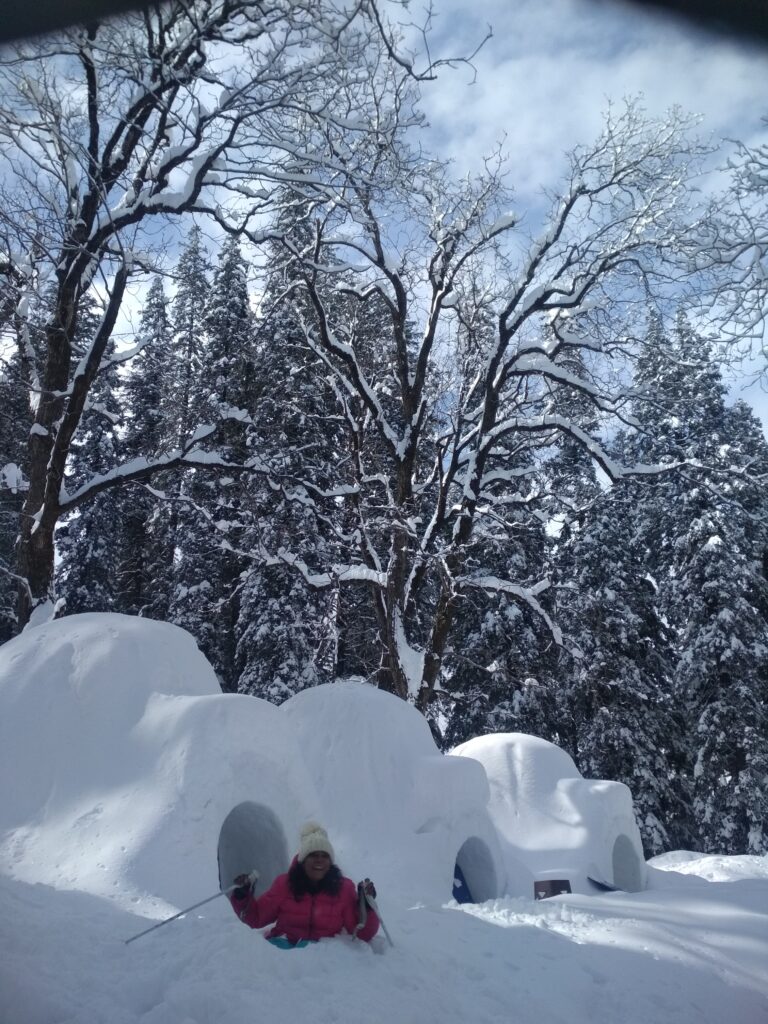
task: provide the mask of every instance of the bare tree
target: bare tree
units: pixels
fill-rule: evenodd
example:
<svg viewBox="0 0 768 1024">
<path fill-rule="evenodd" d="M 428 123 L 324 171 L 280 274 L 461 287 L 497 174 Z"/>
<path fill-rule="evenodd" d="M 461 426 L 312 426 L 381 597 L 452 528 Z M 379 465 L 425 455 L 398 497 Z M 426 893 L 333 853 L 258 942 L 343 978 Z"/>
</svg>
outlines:
<svg viewBox="0 0 768 1024">
<path fill-rule="evenodd" d="M 693 262 L 698 271 L 702 272 L 709 287 L 702 293 L 708 306 L 706 312 L 715 321 L 722 336 L 731 342 L 737 353 L 751 355 L 756 345 L 766 356 L 765 328 L 768 315 L 768 142 L 750 146 L 737 142 L 735 152 L 728 162 L 732 181 L 726 193 L 717 197 L 707 218 L 703 219 L 693 248 Z"/>
<path fill-rule="evenodd" d="M 1 324 L 17 343 L 31 399 L 32 420 L 24 471 L 26 488 L 15 574 L 20 578 L 19 623 L 23 626 L 34 608 L 51 597 L 55 528 L 58 520 L 106 487 L 146 479 L 158 468 L 217 461 L 200 447 L 216 424 L 197 430 L 187 445 L 160 458 L 138 460 L 89 481 L 71 495 L 62 488 L 68 453 L 97 374 L 111 361 L 105 356 L 132 277 L 159 264 L 158 231 L 164 220 L 193 212 L 208 213 L 230 223 L 224 211 L 247 203 L 251 216 L 269 209 L 276 181 L 284 181 L 291 172 L 282 168 L 288 127 L 302 111 L 319 123 L 363 118 L 364 113 L 334 102 L 337 93 L 349 98 L 367 60 L 399 60 L 374 0 L 339 5 L 335 0 L 197 0 L 191 3 L 176 0 L 106 24 L 94 24 L 4 52 L 0 64 L 0 224 Z M 100 296 L 105 314 L 91 345 L 79 352 L 75 342 L 79 311 L 88 293 Z M 42 330 L 34 331 L 35 315 L 40 315 L 46 296 Z M 222 417 L 240 415 L 236 410 L 223 410 Z"/>
<path fill-rule="evenodd" d="M 482 538 L 511 536 L 525 516 L 541 514 L 543 498 L 533 484 L 533 467 L 550 457 L 558 438 L 569 437 L 584 448 L 611 480 L 654 469 L 616 465 L 601 439 L 606 431 L 631 421 L 629 370 L 640 343 L 631 340 L 650 300 L 674 293 L 684 279 L 677 243 L 689 215 L 686 180 L 701 151 L 689 138 L 690 123 L 677 113 L 663 123 L 648 121 L 633 104 L 608 120 L 597 143 L 574 151 L 563 192 L 547 197 L 552 207 L 544 231 L 534 239 L 519 226 L 498 164 L 474 181 L 452 183 L 446 171 L 407 147 L 404 137 L 411 113 L 409 87 L 401 75 L 383 91 L 373 118 L 379 133 L 354 139 L 331 124 L 305 119 L 300 152 L 316 154 L 305 195 L 314 202 L 314 238 L 300 247 L 284 240 L 299 308 L 312 308 L 305 322 L 306 343 L 334 387 L 349 441 L 348 455 L 332 495 L 309 478 L 295 485 L 293 496 L 316 508 L 319 522 L 332 522 L 350 557 L 334 566 L 309 566 L 288 549 L 261 552 L 263 559 L 293 565 L 313 587 L 367 582 L 377 611 L 382 649 L 380 685 L 426 708 L 434 697 L 457 609 L 473 588 L 506 592 L 548 618 L 544 602 L 547 579 L 503 579 L 488 574 L 475 556 Z M 576 390 L 594 408 L 599 429 L 591 434 L 562 412 L 558 393 Z M 355 326 L 366 317 L 348 315 L 374 305 L 383 311 L 374 337 Z M 342 494 L 349 512 L 343 529 L 329 513 Z M 567 368 L 576 362 L 563 356 L 580 351 L 583 376 Z"/>
</svg>

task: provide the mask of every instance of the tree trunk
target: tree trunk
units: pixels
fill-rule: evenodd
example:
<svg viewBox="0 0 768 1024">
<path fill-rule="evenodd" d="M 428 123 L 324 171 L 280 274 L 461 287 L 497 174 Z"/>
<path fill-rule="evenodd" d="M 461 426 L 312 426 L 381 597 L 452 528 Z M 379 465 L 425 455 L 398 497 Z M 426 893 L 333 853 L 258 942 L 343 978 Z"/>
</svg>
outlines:
<svg viewBox="0 0 768 1024">
<path fill-rule="evenodd" d="M 39 401 L 34 424 L 28 437 L 26 474 L 30 485 L 22 509 L 18 550 L 19 597 L 18 602 L 18 626 L 23 629 L 35 607 L 52 597 L 54 565 L 54 531 L 59 516 L 58 493 L 61 482 L 51 464 L 56 431 L 61 422 L 64 409 L 64 396 L 68 390 L 71 359 L 71 339 L 75 328 L 76 306 L 71 288 L 61 288 L 57 297 L 55 313 L 46 333 L 47 356 Z M 57 488 L 55 495 L 51 493 L 53 486 Z"/>
<path fill-rule="evenodd" d="M 19 543 L 18 571 L 23 580 L 19 586 L 17 611 L 19 627 L 23 628 L 28 622 L 34 608 L 53 597 L 52 589 L 54 566 L 54 523 L 43 521 L 37 524 L 25 509 L 23 515 L 23 526 Z"/>
</svg>

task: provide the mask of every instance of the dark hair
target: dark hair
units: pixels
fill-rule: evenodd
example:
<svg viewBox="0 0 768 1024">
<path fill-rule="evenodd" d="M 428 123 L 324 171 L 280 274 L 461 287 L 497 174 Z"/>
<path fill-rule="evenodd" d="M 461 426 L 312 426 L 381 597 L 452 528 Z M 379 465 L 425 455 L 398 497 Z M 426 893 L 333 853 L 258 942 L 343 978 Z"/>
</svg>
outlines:
<svg viewBox="0 0 768 1024">
<path fill-rule="evenodd" d="M 303 863 L 297 860 L 291 866 L 288 873 L 288 881 L 292 894 L 297 901 L 302 899 L 305 894 L 315 894 L 319 892 L 326 892 L 335 896 L 340 890 L 343 877 L 338 865 L 332 864 L 327 873 L 321 881 L 316 883 L 310 880 L 305 872 Z"/>
</svg>

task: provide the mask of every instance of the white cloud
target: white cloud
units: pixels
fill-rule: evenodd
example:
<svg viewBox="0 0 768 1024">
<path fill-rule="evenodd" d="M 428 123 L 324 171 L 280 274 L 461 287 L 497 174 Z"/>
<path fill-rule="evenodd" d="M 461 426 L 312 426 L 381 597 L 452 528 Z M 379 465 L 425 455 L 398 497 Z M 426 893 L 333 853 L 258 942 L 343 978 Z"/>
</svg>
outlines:
<svg viewBox="0 0 768 1024">
<path fill-rule="evenodd" d="M 515 185 L 521 197 L 534 195 L 542 186 L 555 186 L 564 168 L 563 153 L 579 142 L 588 142 L 598 133 L 607 101 L 642 94 L 649 114 L 660 115 L 674 104 L 702 116 L 702 133 L 719 138 L 753 138 L 760 130 L 760 118 L 768 109 L 760 106 L 755 82 L 768 81 L 768 50 L 750 48 L 735 41 L 698 32 L 678 22 L 623 5 L 592 0 L 552 0 L 544 5 L 533 0 L 481 0 L 469 7 L 461 0 L 436 0 L 434 52 L 460 53 L 482 38 L 488 23 L 495 33 L 476 57 L 477 80 L 470 85 L 471 73 L 466 67 L 442 71 L 438 80 L 424 89 L 423 104 L 431 123 L 430 136 L 432 147 L 453 158 L 460 170 L 472 170 L 504 135 Z"/>
</svg>

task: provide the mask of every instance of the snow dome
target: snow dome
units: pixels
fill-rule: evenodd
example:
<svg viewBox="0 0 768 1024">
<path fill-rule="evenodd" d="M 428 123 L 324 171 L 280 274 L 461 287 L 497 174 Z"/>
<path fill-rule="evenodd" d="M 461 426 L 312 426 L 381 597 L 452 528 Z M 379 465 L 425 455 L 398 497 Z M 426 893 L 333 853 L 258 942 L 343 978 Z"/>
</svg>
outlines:
<svg viewBox="0 0 768 1024">
<path fill-rule="evenodd" d="M 105 895 L 127 906 L 146 892 L 176 906 L 190 903 L 217 884 L 216 851 L 220 826 L 233 805 L 254 797 L 278 808 L 286 830 L 296 833 L 315 801 L 311 782 L 280 709 L 256 698 L 221 694 L 214 672 L 188 633 L 169 624 L 119 614 L 75 615 L 31 628 L 0 648 L 0 773 L 17 781 L 0 804 L 0 869 L 22 880 Z"/>
<path fill-rule="evenodd" d="M 628 891 L 639 891 L 646 886 L 645 861 L 629 788 L 618 782 L 585 780 L 568 754 L 553 744 L 542 739 L 518 733 L 486 735 L 463 744 L 452 751 L 455 756 L 477 760 L 485 770 L 490 786 L 489 812 L 501 842 L 510 894 L 530 895 L 533 882 L 560 879 L 569 881 L 572 891 L 593 892 L 595 882 Z"/>
<path fill-rule="evenodd" d="M 617 783 L 584 781 L 567 755 L 550 744 L 522 735 L 490 736 L 465 744 L 448 757 L 438 751 L 426 722 L 412 706 L 359 680 L 309 688 L 278 707 L 253 697 L 221 694 L 213 671 L 187 632 L 168 624 L 113 614 L 84 614 L 32 627 L 0 649 L 0 772 L 19 781 L 0 803 L 0 869 L 20 880 L 81 889 L 129 905 L 150 894 L 155 906 L 189 904 L 219 884 L 220 831 L 226 818 L 239 848 L 225 848 L 220 881 L 253 866 L 270 876 L 287 866 L 303 822 L 314 817 L 328 829 L 343 871 L 354 878 L 369 876 L 406 901 L 486 900 L 507 894 L 531 897 L 534 880 L 565 877 L 584 892 L 588 874 L 629 890 L 644 886 L 644 871 L 629 791 Z M 248 823 L 269 823 L 258 841 Z"/>
</svg>

